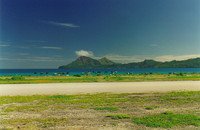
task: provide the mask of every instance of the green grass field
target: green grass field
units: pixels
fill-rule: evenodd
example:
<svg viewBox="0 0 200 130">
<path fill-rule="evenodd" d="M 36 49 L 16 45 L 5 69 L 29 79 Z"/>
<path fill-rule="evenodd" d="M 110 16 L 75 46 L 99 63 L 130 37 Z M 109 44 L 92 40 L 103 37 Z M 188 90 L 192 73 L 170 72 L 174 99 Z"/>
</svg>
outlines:
<svg viewBox="0 0 200 130">
<path fill-rule="evenodd" d="M 192 80 L 200 80 L 200 75 L 199 73 L 193 74 L 182 74 L 182 72 L 180 76 L 180 74 L 152 74 L 146 75 L 142 74 L 128 75 L 109 75 L 91 76 L 79 76 L 81 77 L 73 76 L 0 76 L 0 84 L 8 84 L 13 83 L 11 84 L 18 83 L 62 83 L 81 82 L 123 82 L 142 81 L 173 81 Z"/>
<path fill-rule="evenodd" d="M 200 91 L 185 91 L 183 92 L 153 93 L 142 93 L 134 94 L 136 93 L 128 94 L 125 93 L 121 94 L 111 94 L 107 93 L 95 94 L 69 95 L 43 95 L 21 96 L 0 96 L 0 130 L 11 130 L 20 129 L 24 130 L 31 129 L 54 129 L 58 130 L 69 129 L 114 129 L 153 129 L 157 128 L 162 129 L 200 129 Z"/>
</svg>

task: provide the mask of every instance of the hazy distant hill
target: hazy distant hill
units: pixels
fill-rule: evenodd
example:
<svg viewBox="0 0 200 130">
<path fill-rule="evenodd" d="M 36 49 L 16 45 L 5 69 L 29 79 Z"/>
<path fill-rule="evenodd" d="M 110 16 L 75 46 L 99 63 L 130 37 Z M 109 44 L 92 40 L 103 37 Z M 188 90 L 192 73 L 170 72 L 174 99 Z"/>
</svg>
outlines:
<svg viewBox="0 0 200 130">
<path fill-rule="evenodd" d="M 200 58 L 194 58 L 196 59 L 191 59 L 179 61 L 176 61 L 174 60 L 175 61 L 165 62 L 159 65 L 159 68 L 200 68 Z"/>
<path fill-rule="evenodd" d="M 124 64 L 118 63 L 116 63 L 110 60 L 105 57 L 98 60 L 90 58 L 91 57 L 81 56 L 71 63 L 66 65 L 60 66 L 59 69 L 63 69 L 82 68 L 118 68 L 200 68 L 200 58 L 188 59 L 189 60 L 178 61 L 162 62 L 151 60 L 145 60 L 141 62 L 136 62 Z"/>
</svg>

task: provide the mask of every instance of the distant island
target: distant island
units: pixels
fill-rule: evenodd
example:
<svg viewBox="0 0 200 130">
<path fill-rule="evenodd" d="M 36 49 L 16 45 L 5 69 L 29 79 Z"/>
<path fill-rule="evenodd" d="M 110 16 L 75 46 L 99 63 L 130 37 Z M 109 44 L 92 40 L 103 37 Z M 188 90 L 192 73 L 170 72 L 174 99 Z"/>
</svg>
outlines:
<svg viewBox="0 0 200 130">
<path fill-rule="evenodd" d="M 88 57 L 84 56 L 80 56 L 74 61 L 66 65 L 60 66 L 59 69 L 95 69 L 99 68 L 112 69 L 119 69 L 136 68 L 200 68 L 200 58 L 189 59 L 187 60 L 177 61 L 175 60 L 167 62 L 161 62 L 153 60 L 145 60 L 141 62 L 135 62 L 123 64 L 121 63 L 116 63 L 104 57 L 98 60 Z"/>
</svg>

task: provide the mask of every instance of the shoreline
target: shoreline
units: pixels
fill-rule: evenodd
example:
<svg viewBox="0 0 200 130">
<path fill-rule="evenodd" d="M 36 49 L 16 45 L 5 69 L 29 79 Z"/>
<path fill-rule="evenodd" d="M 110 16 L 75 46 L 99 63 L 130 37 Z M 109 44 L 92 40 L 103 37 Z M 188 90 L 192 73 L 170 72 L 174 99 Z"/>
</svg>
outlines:
<svg viewBox="0 0 200 130">
<path fill-rule="evenodd" d="M 151 81 L 145 82 L 108 82 L 88 83 L 52 83 L 32 84 L 0 84 L 0 96 L 7 96 L 28 95 L 61 95 L 59 94 L 65 95 L 86 94 L 107 93 L 150 93 L 159 92 L 180 91 L 200 91 L 200 81 Z"/>
</svg>

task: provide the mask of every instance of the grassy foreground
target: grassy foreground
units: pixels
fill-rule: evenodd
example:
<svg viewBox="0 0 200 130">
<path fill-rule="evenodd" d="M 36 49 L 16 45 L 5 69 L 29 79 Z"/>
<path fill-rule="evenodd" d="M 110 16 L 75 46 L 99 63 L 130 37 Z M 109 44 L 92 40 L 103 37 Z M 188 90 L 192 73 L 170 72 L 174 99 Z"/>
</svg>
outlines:
<svg viewBox="0 0 200 130">
<path fill-rule="evenodd" d="M 96 94 L 70 95 L 44 95 L 22 96 L 0 96 L 0 130 L 5 130 L 20 129 L 24 130 L 31 129 L 35 130 L 40 129 L 50 129 L 63 130 L 68 129 L 72 130 L 111 129 L 148 129 L 163 129 L 167 128 L 172 129 L 200 129 L 200 91 L 192 91 L 188 92 L 183 92 L 154 93 L 128 94 L 110 94 L 106 93 Z"/>
<path fill-rule="evenodd" d="M 176 74 L 141 74 L 123 75 L 98 75 L 94 76 L 90 75 L 83 75 L 65 76 L 0 76 L 0 84 L 21 83 L 62 83 L 81 82 L 122 82 L 141 81 L 172 81 L 194 80 L 200 80 L 200 75 L 199 73 L 187 74 L 182 73 L 178 73 Z"/>
</svg>

